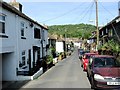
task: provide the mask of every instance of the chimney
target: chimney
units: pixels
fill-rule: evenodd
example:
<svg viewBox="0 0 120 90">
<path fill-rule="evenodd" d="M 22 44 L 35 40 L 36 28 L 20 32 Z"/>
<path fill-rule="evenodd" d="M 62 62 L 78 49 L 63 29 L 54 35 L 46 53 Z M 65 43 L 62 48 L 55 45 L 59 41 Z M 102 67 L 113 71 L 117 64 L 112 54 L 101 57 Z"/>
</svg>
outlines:
<svg viewBox="0 0 120 90">
<path fill-rule="evenodd" d="M 22 12 L 22 3 L 21 5 L 18 1 L 17 3 L 16 0 L 12 0 L 9 4 L 11 5 L 21 12 Z"/>
</svg>

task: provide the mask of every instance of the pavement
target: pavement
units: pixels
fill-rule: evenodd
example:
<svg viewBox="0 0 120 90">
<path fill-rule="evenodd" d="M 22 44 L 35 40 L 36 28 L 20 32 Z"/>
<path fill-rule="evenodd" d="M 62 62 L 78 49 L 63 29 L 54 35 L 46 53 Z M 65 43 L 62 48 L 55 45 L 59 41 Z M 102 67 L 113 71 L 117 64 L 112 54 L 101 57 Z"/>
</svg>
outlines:
<svg viewBox="0 0 120 90">
<path fill-rule="evenodd" d="M 15 89 L 15 90 L 19 89 L 30 81 L 31 80 L 27 80 L 25 81 L 2 81 L 2 83 L 0 83 L 2 85 L 2 89 L 4 90 L 5 89 Z M 58 60 L 58 64 L 60 61 L 61 60 Z M 63 58 L 63 60 L 64 60 L 64 59 Z"/>
<path fill-rule="evenodd" d="M 19 90 L 20 88 L 31 81 L 30 80 L 26 80 L 26 81 L 3 81 L 0 84 L 2 86 L 2 90 L 4 90 L 5 89 L 6 90 L 6 89 L 10 89 L 11 90 L 11 89 Z M 58 60 L 58 63 L 61 62 L 62 60 Z M 69 57 L 69 56 L 67 58 Z M 65 58 L 66 59 L 66 58 Z M 64 59 L 63 60 L 64 60 Z M 57 64 L 57 63 L 56 63 Z M 47 71 L 48 71 L 48 70 Z M 0 88 L 1 89 L 1 88 Z"/>
</svg>

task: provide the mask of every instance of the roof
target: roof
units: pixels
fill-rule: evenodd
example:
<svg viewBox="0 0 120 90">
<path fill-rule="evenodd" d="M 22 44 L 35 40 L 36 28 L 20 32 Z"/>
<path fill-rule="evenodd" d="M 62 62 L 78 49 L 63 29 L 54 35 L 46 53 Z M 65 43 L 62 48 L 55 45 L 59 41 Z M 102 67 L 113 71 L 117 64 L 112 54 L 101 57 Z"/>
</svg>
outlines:
<svg viewBox="0 0 120 90">
<path fill-rule="evenodd" d="M 85 55 L 96 55 L 96 53 L 85 53 Z"/>
<path fill-rule="evenodd" d="M 115 56 L 105 55 L 96 55 L 93 57 L 113 57 Z"/>
<path fill-rule="evenodd" d="M 0 3 L 0 7 L 1 7 L 11 12 L 16 14 L 21 17 L 31 22 L 36 24 L 41 27 L 47 30 L 49 29 L 47 27 L 40 24 L 36 21 L 35 21 L 27 16 L 25 14 L 18 10 L 14 7 L 7 3 L 3 1 L 1 2 Z"/>
<path fill-rule="evenodd" d="M 101 30 L 110 25 L 114 23 L 116 23 L 120 22 L 120 16 L 118 16 L 115 18 L 110 22 L 106 25 L 99 30 Z"/>
<path fill-rule="evenodd" d="M 57 42 L 61 42 L 66 41 L 62 38 L 58 38 L 57 41 Z"/>
<path fill-rule="evenodd" d="M 57 39 L 57 35 L 54 35 L 48 34 L 49 39 L 52 39 L 56 40 Z"/>
</svg>

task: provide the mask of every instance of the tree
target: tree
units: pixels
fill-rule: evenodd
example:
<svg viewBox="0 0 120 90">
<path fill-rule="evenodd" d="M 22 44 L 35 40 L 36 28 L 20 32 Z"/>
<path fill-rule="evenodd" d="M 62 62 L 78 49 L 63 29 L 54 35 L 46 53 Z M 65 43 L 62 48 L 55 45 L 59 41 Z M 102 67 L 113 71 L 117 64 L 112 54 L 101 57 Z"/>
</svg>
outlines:
<svg viewBox="0 0 120 90">
<path fill-rule="evenodd" d="M 61 35 L 64 37 L 65 33 L 68 38 L 73 38 L 73 37 L 77 38 L 81 38 L 82 37 L 86 39 L 90 37 L 88 36 L 90 36 L 92 31 L 96 30 L 95 26 L 87 24 L 85 24 L 81 23 L 83 24 L 79 24 L 71 25 L 73 24 L 65 25 L 57 25 L 49 26 L 49 30 L 48 30 L 50 34 L 54 34 Z"/>
</svg>

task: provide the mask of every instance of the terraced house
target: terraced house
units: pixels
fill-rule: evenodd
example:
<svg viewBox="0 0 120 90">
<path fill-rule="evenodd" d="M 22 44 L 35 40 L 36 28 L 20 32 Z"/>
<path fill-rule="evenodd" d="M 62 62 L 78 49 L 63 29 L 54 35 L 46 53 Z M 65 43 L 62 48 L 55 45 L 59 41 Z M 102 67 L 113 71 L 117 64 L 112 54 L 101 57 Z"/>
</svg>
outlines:
<svg viewBox="0 0 120 90">
<path fill-rule="evenodd" d="M 0 55 L 2 55 L 2 59 L 0 59 L 0 63 L 2 63 L 2 79 L 3 81 L 20 80 L 31 80 L 43 73 L 43 69 L 44 67 L 42 66 L 43 58 L 44 57 L 47 55 L 47 50 L 46 46 L 48 45 L 48 28 L 44 25 L 42 25 L 37 22 L 33 20 L 29 17 L 22 13 L 22 6 L 20 3 L 16 2 L 7 3 L 2 1 L 1 3 L 0 1 L 0 49 Z"/>
<path fill-rule="evenodd" d="M 100 29 L 100 36 L 102 44 L 104 44 L 110 40 L 112 39 L 116 42 L 120 44 L 120 1 L 118 4 L 118 16 L 115 18 L 110 22 L 106 25 Z"/>
<path fill-rule="evenodd" d="M 120 26 L 120 16 L 117 17 L 105 26 L 104 27 L 100 29 L 100 37 L 103 44 L 106 44 L 104 43 L 109 41 L 108 40 L 114 39 L 115 41 L 119 43 L 120 41 L 120 30 L 119 32 Z"/>
</svg>

